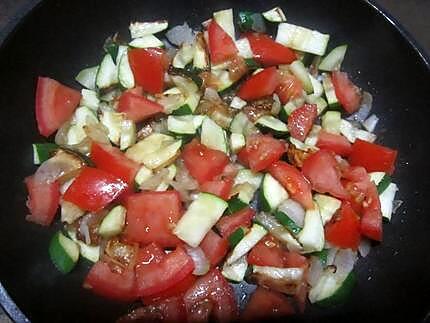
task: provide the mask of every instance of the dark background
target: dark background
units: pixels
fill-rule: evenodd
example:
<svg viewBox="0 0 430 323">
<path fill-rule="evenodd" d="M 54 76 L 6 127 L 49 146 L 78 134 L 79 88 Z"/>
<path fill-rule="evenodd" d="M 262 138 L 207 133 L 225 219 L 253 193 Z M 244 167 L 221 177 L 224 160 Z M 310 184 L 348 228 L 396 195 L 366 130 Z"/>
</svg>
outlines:
<svg viewBox="0 0 430 323">
<path fill-rule="evenodd" d="M 378 0 L 378 3 L 387 10 L 387 12 L 400 22 L 404 27 L 418 42 L 420 46 L 430 54 L 430 0 Z M 21 17 L 40 0 L 0 0 L 0 44 L 8 32 L 12 30 Z M 0 309 L 0 323 L 10 322 Z"/>
</svg>

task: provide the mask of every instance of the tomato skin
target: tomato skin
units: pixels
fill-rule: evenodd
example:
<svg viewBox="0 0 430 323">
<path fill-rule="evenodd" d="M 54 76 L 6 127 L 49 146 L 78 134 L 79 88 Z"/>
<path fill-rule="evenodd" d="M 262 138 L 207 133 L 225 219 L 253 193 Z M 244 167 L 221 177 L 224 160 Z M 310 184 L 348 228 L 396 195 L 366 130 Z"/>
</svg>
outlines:
<svg viewBox="0 0 430 323">
<path fill-rule="evenodd" d="M 131 68 L 137 84 L 143 88 L 143 90 L 152 94 L 156 94 L 162 92 L 164 87 L 164 74 L 166 70 L 166 62 L 167 58 L 164 50 L 159 48 L 135 48 L 128 51 L 128 56 Z"/>
<path fill-rule="evenodd" d="M 363 166 L 369 172 L 381 171 L 390 174 L 394 172 L 397 155 L 397 151 L 380 145 L 357 139 L 352 146 L 352 151 L 348 159 L 349 163 L 353 166 Z"/>
<path fill-rule="evenodd" d="M 127 158 L 122 151 L 115 147 L 99 143 L 93 141 L 91 148 L 91 160 L 95 163 L 96 167 L 112 174 L 121 179 L 129 185 L 133 184 L 134 179 L 140 167 L 139 164 Z"/>
<path fill-rule="evenodd" d="M 213 18 L 208 27 L 209 49 L 211 62 L 215 64 L 221 63 L 234 57 L 238 52 L 237 48 L 233 40 L 222 28 Z"/>
<path fill-rule="evenodd" d="M 247 257 L 248 263 L 253 265 L 264 266 L 276 267 L 281 268 L 285 267 L 287 251 L 282 249 L 279 242 L 274 237 L 270 235 L 266 235 L 263 239 L 258 242 L 251 250 Z"/>
<path fill-rule="evenodd" d="M 338 168 L 337 162 L 332 152 L 325 150 L 320 150 L 306 158 L 303 164 L 302 171 L 304 175 L 312 184 L 312 189 L 320 193 L 328 193 L 340 199 L 348 199 L 348 194 L 341 184 L 341 174 Z"/>
<path fill-rule="evenodd" d="M 254 134 L 247 138 L 246 146 L 240 151 L 238 156 L 239 160 L 250 167 L 253 172 L 258 172 L 263 170 L 267 168 L 272 164 L 279 160 L 286 151 L 286 146 L 284 142 L 280 140 L 275 139 L 269 135 Z"/>
<path fill-rule="evenodd" d="M 237 94 L 241 98 L 246 101 L 250 101 L 258 99 L 267 96 L 272 95 L 278 86 L 280 81 L 278 73 L 275 67 L 269 67 L 258 73 L 253 75 L 242 84 Z"/>
<path fill-rule="evenodd" d="M 250 44 L 255 59 L 259 62 L 265 66 L 270 66 L 284 64 L 290 64 L 295 61 L 297 57 L 293 50 L 279 43 L 275 42 L 272 38 L 265 34 L 259 33 L 250 33 L 246 35 L 246 37 Z"/>
<path fill-rule="evenodd" d="M 303 93 L 303 86 L 301 82 L 298 78 L 293 75 L 287 74 L 289 75 L 281 75 L 280 78 L 280 83 L 276 90 L 276 93 L 280 99 L 283 105 L 284 104 L 285 104 L 291 100 L 301 96 Z"/>
<path fill-rule="evenodd" d="M 59 184 L 57 181 L 52 183 L 36 183 L 34 176 L 26 177 L 24 181 L 26 185 L 28 193 L 27 206 L 30 211 L 30 214 L 26 216 L 26 220 L 45 226 L 50 225 L 54 219 L 57 211 L 60 200 L 60 195 Z"/>
<path fill-rule="evenodd" d="M 341 208 L 335 215 L 333 220 L 325 226 L 325 236 L 327 240 L 334 245 L 340 248 L 351 249 L 356 250 L 360 242 L 360 220 L 358 216 L 354 211 L 351 206 L 349 202 L 343 202 Z"/>
<path fill-rule="evenodd" d="M 257 288 L 252 295 L 241 316 L 241 321 L 246 322 L 252 322 L 265 321 L 269 319 L 275 319 L 294 314 L 294 309 L 287 297 L 281 293 L 263 288 L 264 287 L 257 287 Z"/>
<path fill-rule="evenodd" d="M 206 235 L 202 241 L 199 246 L 203 251 L 208 259 L 212 267 L 214 267 L 220 263 L 226 255 L 229 249 L 229 245 L 226 239 L 221 237 L 211 229 Z"/>
<path fill-rule="evenodd" d="M 182 158 L 184 159 L 184 163 L 190 174 L 193 177 L 197 180 L 199 184 L 203 184 L 204 182 L 213 180 L 217 175 L 221 174 L 229 162 L 229 159 L 227 155 L 220 151 L 211 149 L 203 145 L 196 139 L 187 144 L 182 151 Z"/>
<path fill-rule="evenodd" d="M 126 90 L 119 98 L 118 111 L 125 113 L 127 119 L 138 122 L 148 119 L 160 113 L 164 113 L 164 108 L 159 104 L 142 96 L 134 94 Z"/>
<path fill-rule="evenodd" d="M 235 298 L 233 289 L 222 275 L 218 269 L 213 269 L 205 275 L 197 279 L 196 283 L 184 294 L 184 300 L 187 311 L 188 322 L 206 322 L 209 316 L 217 322 L 234 322 L 238 317 L 238 307 Z"/>
<path fill-rule="evenodd" d="M 312 209 L 314 205 L 312 199 L 311 186 L 305 177 L 298 169 L 291 165 L 283 161 L 279 161 L 270 166 L 268 170 L 271 175 L 281 183 L 291 196 L 291 198 L 299 203 L 307 209 Z"/>
<path fill-rule="evenodd" d="M 230 195 L 231 190 L 233 186 L 234 181 L 230 178 L 225 178 L 223 179 L 204 182 L 201 186 L 200 184 L 200 191 L 210 193 L 216 195 L 225 200 L 228 200 Z"/>
<path fill-rule="evenodd" d="M 350 154 L 352 150 L 352 146 L 346 138 L 341 135 L 333 134 L 327 132 L 323 130 L 321 130 L 318 135 L 317 147 L 321 149 L 329 150 L 341 156 L 345 157 Z"/>
<path fill-rule="evenodd" d="M 166 255 L 157 263 L 152 263 L 147 266 L 136 266 L 136 270 L 137 292 L 139 296 L 147 297 L 167 290 L 180 282 L 194 270 L 194 262 L 181 246 L 178 246 L 174 251 Z"/>
<path fill-rule="evenodd" d="M 142 300 L 144 304 L 151 304 L 156 303 L 162 300 L 174 297 L 182 297 L 189 288 L 194 284 L 197 279 L 196 275 L 190 274 L 189 275 L 172 287 L 162 292 L 146 297 L 145 296 Z"/>
<path fill-rule="evenodd" d="M 127 302 L 132 301 L 136 299 L 136 286 L 134 269 L 126 269 L 121 273 L 112 272 L 108 264 L 102 261 L 99 261 L 93 265 L 84 282 L 84 288 L 91 289 L 96 294 L 103 297 L 115 300 Z"/>
<path fill-rule="evenodd" d="M 68 201 L 73 203 L 82 209 L 87 211 L 91 211 L 95 212 L 100 210 L 121 195 L 128 187 L 128 185 L 120 179 L 115 176 L 100 169 L 87 167 L 83 167 L 79 175 L 75 179 L 63 196 L 64 200 Z"/>
<path fill-rule="evenodd" d="M 317 117 L 317 108 L 315 104 L 304 104 L 303 106 L 293 111 L 288 118 L 288 128 L 290 133 L 292 137 L 301 141 L 304 141 L 307 135 L 311 129 L 315 120 Z"/>
<path fill-rule="evenodd" d="M 43 136 L 47 137 L 54 133 L 59 128 L 69 119 L 80 102 L 81 96 L 80 92 L 66 86 L 53 79 L 45 77 L 38 77 L 35 99 L 35 112 L 39 133 Z"/>
<path fill-rule="evenodd" d="M 173 190 L 162 192 L 146 191 L 130 195 L 126 200 L 126 207 L 127 211 L 126 218 L 126 224 L 123 235 L 127 240 L 144 244 L 155 242 L 164 247 L 174 247 L 182 242 L 172 233 L 172 229 L 179 220 L 183 212 L 180 197 L 178 192 Z"/>
<path fill-rule="evenodd" d="M 230 215 L 221 217 L 219 221 L 217 222 L 216 227 L 220 233 L 222 237 L 227 238 L 236 230 L 241 227 L 249 228 L 251 225 L 251 221 L 255 214 L 254 210 L 248 207 L 246 207 Z"/>
<path fill-rule="evenodd" d="M 346 72 L 334 71 L 332 73 L 332 80 L 335 90 L 336 96 L 344 109 L 349 113 L 353 113 L 359 108 L 361 100 L 361 93 L 359 88 L 351 82 Z"/>
</svg>

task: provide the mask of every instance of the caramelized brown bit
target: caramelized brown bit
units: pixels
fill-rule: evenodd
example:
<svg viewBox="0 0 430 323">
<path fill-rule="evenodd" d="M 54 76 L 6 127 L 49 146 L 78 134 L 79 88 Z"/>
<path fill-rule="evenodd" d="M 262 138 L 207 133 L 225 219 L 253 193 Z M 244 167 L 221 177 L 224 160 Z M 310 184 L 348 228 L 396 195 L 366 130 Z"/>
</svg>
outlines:
<svg viewBox="0 0 430 323">
<path fill-rule="evenodd" d="M 245 106 L 243 109 L 243 111 L 247 116 L 250 121 L 254 122 L 264 115 L 270 115 L 271 113 L 272 106 L 274 102 L 273 97 L 267 97 L 265 98 L 250 102 L 249 105 Z"/>
<path fill-rule="evenodd" d="M 308 152 L 298 149 L 292 144 L 291 143 L 288 147 L 287 152 L 288 159 L 291 164 L 297 167 L 301 168 L 305 159 L 310 155 L 310 152 Z"/>
</svg>

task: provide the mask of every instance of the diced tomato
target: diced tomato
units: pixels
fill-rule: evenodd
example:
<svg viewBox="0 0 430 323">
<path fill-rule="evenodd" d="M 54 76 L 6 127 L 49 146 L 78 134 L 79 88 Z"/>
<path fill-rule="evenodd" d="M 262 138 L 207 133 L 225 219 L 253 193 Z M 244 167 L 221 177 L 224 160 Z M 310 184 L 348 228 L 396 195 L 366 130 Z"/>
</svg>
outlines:
<svg viewBox="0 0 430 323">
<path fill-rule="evenodd" d="M 190 274 L 189 275 L 172 287 L 162 292 L 146 297 L 143 298 L 144 305 L 145 304 L 152 304 L 160 301 L 161 300 L 167 299 L 173 297 L 182 297 L 189 288 L 194 284 L 197 279 L 196 275 Z"/>
<path fill-rule="evenodd" d="M 276 240 L 272 235 L 267 235 L 254 246 L 251 250 L 247 257 L 248 263 L 252 265 L 265 266 L 276 267 L 281 268 L 285 267 L 286 263 L 287 251 L 282 248 L 278 240 Z"/>
<path fill-rule="evenodd" d="M 144 322 L 160 322 L 167 323 L 186 322 L 187 320 L 185 306 L 183 301 L 181 297 L 173 297 L 164 299 L 139 308 L 133 310 L 128 314 L 121 317 L 115 322 L 119 323 Z"/>
<path fill-rule="evenodd" d="M 81 96 L 80 92 L 63 85 L 55 80 L 45 77 L 38 77 L 35 102 L 35 109 L 36 117 L 39 133 L 44 136 L 47 137 L 53 133 L 66 121 L 70 118 L 80 101 Z"/>
<path fill-rule="evenodd" d="M 226 239 L 222 238 L 216 233 L 211 229 L 206 235 L 202 241 L 199 246 L 203 251 L 207 257 L 212 267 L 216 267 L 226 255 L 228 251 L 229 247 L 228 241 Z"/>
<path fill-rule="evenodd" d="M 254 322 L 270 320 L 271 319 L 282 318 L 282 317 L 294 314 L 294 309 L 287 297 L 281 293 L 263 288 L 264 287 L 258 287 L 251 296 L 251 297 L 245 308 L 245 309 L 241 316 L 241 321 L 248 322 Z"/>
<path fill-rule="evenodd" d="M 290 133 L 292 137 L 301 141 L 304 141 L 307 135 L 311 129 L 315 120 L 317 117 L 317 108 L 315 104 L 304 104 L 303 106 L 293 111 L 288 118 L 288 128 Z"/>
<path fill-rule="evenodd" d="M 230 195 L 231 190 L 233 186 L 234 181 L 230 178 L 225 178 L 218 180 L 208 181 L 204 183 L 200 186 L 200 191 L 214 194 L 225 200 L 228 200 Z"/>
<path fill-rule="evenodd" d="M 137 95 L 126 91 L 119 97 L 118 111 L 125 113 L 126 117 L 132 121 L 139 122 L 152 117 L 160 113 L 164 112 L 163 106 L 153 101 L 148 99 L 143 96 Z"/>
<path fill-rule="evenodd" d="M 124 235 L 127 240 L 144 244 L 155 242 L 159 244 L 163 247 L 173 247 L 179 244 L 180 240 L 172 233 L 172 230 L 180 218 L 183 212 L 182 207 L 181 200 L 178 192 L 173 190 L 169 190 L 164 192 L 146 191 L 134 194 L 128 197 L 126 201 L 126 207 L 127 211 L 126 220 L 126 226 L 124 231 Z"/>
<path fill-rule="evenodd" d="M 115 147 L 108 145 L 98 143 L 94 140 L 91 147 L 91 160 L 95 163 L 96 167 L 112 174 L 121 179 L 128 184 L 133 184 L 134 179 L 140 167 L 139 164 L 127 158 L 122 151 Z"/>
<path fill-rule="evenodd" d="M 313 203 L 311 190 L 311 186 L 307 180 L 300 171 L 293 166 L 287 163 L 282 161 L 278 161 L 269 167 L 268 172 L 276 179 L 286 188 L 292 199 L 298 202 L 307 209 L 313 209 Z"/>
<path fill-rule="evenodd" d="M 303 86 L 300 80 L 296 77 L 293 75 L 290 74 L 286 75 L 281 75 L 280 78 L 280 83 L 276 90 L 276 93 L 279 97 L 282 103 L 285 104 L 292 99 L 302 96 L 303 92 Z"/>
<path fill-rule="evenodd" d="M 152 264 L 156 264 L 160 262 L 165 256 L 166 255 L 162 247 L 158 244 L 154 242 L 151 243 L 144 247 L 139 249 L 138 252 L 136 261 L 136 265 L 137 267 L 142 266 L 146 266 Z"/>
<path fill-rule="evenodd" d="M 348 159 L 349 163 L 353 166 L 363 166 L 369 172 L 379 171 L 386 172 L 392 174 L 395 168 L 395 164 L 397 156 L 397 151 L 380 145 L 357 139 L 352 146 L 352 151 Z"/>
<path fill-rule="evenodd" d="M 25 183 L 27 188 L 28 194 L 27 206 L 30 211 L 30 214 L 26 216 L 26 220 L 42 225 L 47 226 L 51 224 L 55 217 L 59 203 L 60 197 L 59 183 L 56 181 L 52 183 L 39 183 L 35 181 L 34 175 L 25 178 Z"/>
<path fill-rule="evenodd" d="M 304 175 L 311 183 L 314 190 L 320 193 L 328 193 L 340 199 L 348 199 L 348 194 L 341 184 L 341 174 L 336 160 L 332 152 L 325 150 L 320 150 L 306 158 L 303 164 L 302 171 Z"/>
<path fill-rule="evenodd" d="M 201 184 L 207 181 L 211 181 L 216 176 L 222 173 L 224 169 L 229 162 L 229 159 L 227 155 L 220 151 L 211 149 L 198 142 L 198 140 L 194 139 L 183 148 L 182 156 L 186 167 L 192 176 Z"/>
<path fill-rule="evenodd" d="M 194 270 L 194 263 L 192 259 L 180 245 L 175 250 L 163 257 L 160 262 L 146 266 L 136 266 L 136 275 L 138 295 L 145 297 L 159 293 L 171 288 L 180 282 Z"/>
<path fill-rule="evenodd" d="M 247 138 L 246 146 L 239 153 L 239 160 L 250 167 L 252 171 L 257 172 L 261 171 L 267 168 L 274 163 L 280 159 L 282 155 L 286 152 L 286 145 L 283 141 L 275 139 L 269 135 L 254 134 Z"/>
<path fill-rule="evenodd" d="M 239 228 L 243 227 L 247 228 L 250 227 L 252 218 L 255 214 L 254 210 L 248 207 L 246 207 L 230 215 L 221 217 L 221 219 L 217 222 L 216 227 L 220 233 L 224 238 L 228 238 L 231 234 Z"/>
<path fill-rule="evenodd" d="M 317 147 L 321 149 L 329 150 L 341 156 L 347 156 L 351 153 L 352 149 L 351 145 L 347 139 L 341 135 L 334 134 L 321 130 L 318 135 Z"/>
<path fill-rule="evenodd" d="M 126 269 L 121 273 L 113 272 L 110 268 L 108 264 L 102 261 L 99 261 L 93 265 L 84 282 L 84 287 L 91 290 L 96 294 L 103 297 L 115 300 L 124 301 L 133 301 L 136 297 L 136 289 L 135 274 L 133 269 Z"/>
<path fill-rule="evenodd" d="M 84 167 L 80 173 L 75 179 L 71 185 L 64 194 L 63 199 L 73 203 L 82 209 L 88 211 L 98 211 L 100 210 L 118 197 L 127 189 L 128 185 L 120 179 L 113 175 L 103 170 L 89 167 Z"/>
<path fill-rule="evenodd" d="M 208 27 L 209 49 L 211 61 L 214 65 L 228 60 L 232 58 L 236 55 L 238 51 L 235 44 L 233 40 L 213 18 Z"/>
<path fill-rule="evenodd" d="M 164 87 L 164 74 L 168 66 L 168 59 L 164 50 L 159 48 L 135 48 L 128 51 L 128 56 L 130 64 L 136 83 L 142 87 L 146 91 L 152 94 L 156 94 L 162 92 Z"/>
<path fill-rule="evenodd" d="M 337 98 L 344 109 L 349 113 L 355 112 L 359 108 L 361 100 L 361 92 L 359 88 L 351 82 L 351 81 L 348 77 L 347 73 L 338 71 L 332 71 L 332 80 Z"/>
<path fill-rule="evenodd" d="M 376 241 L 382 241 L 383 234 L 382 219 L 382 214 L 380 208 L 374 207 L 371 206 L 365 209 L 361 218 L 361 222 L 360 226 L 361 232 L 364 236 Z M 377 198 L 377 193 L 376 188 L 372 188 L 375 190 L 371 194 Z"/>
<path fill-rule="evenodd" d="M 307 258 L 303 256 L 296 252 L 290 251 L 286 254 L 285 265 L 285 267 L 290 268 L 297 268 L 306 267 L 308 266 L 308 262 Z"/>
<path fill-rule="evenodd" d="M 143 88 L 141 86 L 137 86 L 131 89 L 126 90 L 125 92 L 133 94 L 140 96 L 143 96 L 144 94 Z"/>
<path fill-rule="evenodd" d="M 360 220 L 358 216 L 354 211 L 351 206 L 348 202 L 343 202 L 341 208 L 335 215 L 333 220 L 325 226 L 325 236 L 328 241 L 335 246 L 342 248 L 348 249 L 348 248 L 356 250 L 360 242 Z"/>
<path fill-rule="evenodd" d="M 265 66 L 270 66 L 284 64 L 290 64 L 296 60 L 296 55 L 293 50 L 279 43 L 274 41 L 272 38 L 265 34 L 259 33 L 251 33 L 246 35 L 251 47 L 254 57 L 259 62 Z"/>
<path fill-rule="evenodd" d="M 189 322 L 204 322 L 208 321 L 209 315 L 215 322 L 232 322 L 236 320 L 238 316 L 238 307 L 236 303 L 233 289 L 219 271 L 218 269 L 212 269 L 209 273 L 199 278 L 191 288 L 184 294 L 184 300 L 187 311 L 187 317 Z"/>
<path fill-rule="evenodd" d="M 272 95 L 278 86 L 280 81 L 278 73 L 276 67 L 269 67 L 258 73 L 253 75 L 242 84 L 237 94 L 241 99 L 248 101 L 254 100 L 262 98 L 266 96 Z"/>
</svg>

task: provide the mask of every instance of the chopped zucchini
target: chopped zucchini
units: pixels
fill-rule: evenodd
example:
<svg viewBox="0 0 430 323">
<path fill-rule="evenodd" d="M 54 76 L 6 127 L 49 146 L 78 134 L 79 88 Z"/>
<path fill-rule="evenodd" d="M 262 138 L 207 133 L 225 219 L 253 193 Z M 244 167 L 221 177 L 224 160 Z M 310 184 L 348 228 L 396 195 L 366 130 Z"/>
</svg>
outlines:
<svg viewBox="0 0 430 323">
<path fill-rule="evenodd" d="M 95 90 L 82 89 L 81 92 L 81 96 L 80 105 L 83 106 L 87 107 L 94 111 L 97 111 L 100 101 L 97 94 Z"/>
<path fill-rule="evenodd" d="M 227 259 L 225 264 L 230 265 L 237 261 L 240 258 L 249 252 L 267 233 L 267 230 L 263 227 L 255 223 L 254 223 L 250 230 L 240 241 L 235 247 L 229 257 Z"/>
<path fill-rule="evenodd" d="M 93 90 L 97 89 L 96 88 L 96 79 L 98 72 L 99 66 L 96 66 L 92 67 L 86 68 L 82 70 L 76 75 L 75 80 L 88 89 Z"/>
<path fill-rule="evenodd" d="M 247 102 L 241 99 L 240 97 L 236 96 L 234 96 L 230 104 L 230 108 L 231 107 L 235 109 L 241 109 L 247 105 Z"/>
<path fill-rule="evenodd" d="M 51 143 L 37 143 L 32 145 L 33 149 L 33 161 L 35 165 L 39 165 L 50 158 L 53 154 L 59 147 L 57 144 Z"/>
<path fill-rule="evenodd" d="M 318 67 L 319 70 L 324 71 L 330 71 L 339 70 L 342 63 L 344 59 L 348 45 L 343 45 L 335 48 L 326 56 L 323 59 L 320 63 Z"/>
<path fill-rule="evenodd" d="M 274 7 L 272 9 L 262 13 L 263 17 L 267 20 L 271 22 L 276 22 L 278 23 L 287 21 L 286 17 L 283 11 L 280 7 Z"/>
<path fill-rule="evenodd" d="M 136 140 L 136 127 L 135 122 L 131 120 L 123 119 L 121 123 L 120 147 L 121 150 L 124 150 L 130 147 L 135 144 Z"/>
<path fill-rule="evenodd" d="M 389 184 L 386 188 L 379 196 L 380 201 L 381 205 L 381 210 L 382 214 L 386 219 L 391 220 L 391 218 L 393 211 L 393 203 L 395 196 L 395 195 L 398 190 L 398 186 L 394 183 L 389 183 Z"/>
<path fill-rule="evenodd" d="M 138 186 L 140 187 L 141 184 L 153 176 L 153 171 L 145 166 L 143 165 L 142 165 L 137 173 L 135 177 L 135 181 Z"/>
<path fill-rule="evenodd" d="M 245 255 L 241 257 L 240 257 L 237 261 L 229 265 L 225 263 L 224 264 L 222 268 L 222 275 L 227 279 L 234 282 L 239 282 L 243 281 L 248 268 L 248 264 L 246 255 Z"/>
<path fill-rule="evenodd" d="M 79 246 L 72 240 L 63 235 L 59 230 L 51 240 L 49 247 L 49 253 L 51 260 L 55 266 L 61 273 L 65 274 L 71 271 L 75 266 L 79 258 Z"/>
<path fill-rule="evenodd" d="M 206 116 L 200 115 L 184 115 L 182 116 L 169 116 L 167 119 L 167 127 L 170 132 L 178 134 L 195 134 L 197 130 L 202 124 L 202 123 Z"/>
<path fill-rule="evenodd" d="M 235 40 L 235 30 L 233 18 L 233 10 L 231 9 L 227 9 L 215 12 L 214 12 L 213 16 L 218 25 L 234 40 Z"/>
<path fill-rule="evenodd" d="M 336 108 L 340 107 L 340 104 L 337 98 L 334 87 L 330 75 L 326 74 L 323 74 L 323 87 L 324 91 L 327 101 L 329 107 L 332 108 Z"/>
<path fill-rule="evenodd" d="M 236 46 L 237 50 L 238 48 L 239 55 L 246 59 L 251 59 L 254 57 L 249 41 L 246 37 L 240 39 L 235 42 Z"/>
<path fill-rule="evenodd" d="M 242 240 L 245 235 L 245 232 L 243 228 L 241 227 L 240 227 L 233 232 L 233 234 L 232 232 L 228 238 L 229 243 L 231 248 L 233 248 Z"/>
<path fill-rule="evenodd" d="M 126 208 L 120 205 L 116 205 L 113 209 L 112 208 L 102 221 L 98 230 L 98 234 L 105 238 L 109 238 L 117 235 L 122 232 L 125 225 L 126 213 Z"/>
<path fill-rule="evenodd" d="M 322 117 L 322 128 L 326 131 L 333 134 L 340 134 L 341 117 L 341 113 L 337 111 L 327 111 Z"/>
<path fill-rule="evenodd" d="M 110 87 L 110 86 L 118 83 L 118 72 L 117 67 L 114 62 L 111 55 L 110 54 L 106 54 L 103 59 L 98 70 L 96 78 L 96 83 L 97 87 L 101 89 Z"/>
<path fill-rule="evenodd" d="M 122 113 L 120 113 L 109 111 L 104 111 L 101 116 L 100 119 L 101 123 L 108 129 L 108 137 L 110 141 L 116 145 L 120 145 L 121 132 L 122 124 L 124 117 Z"/>
<path fill-rule="evenodd" d="M 168 24 L 167 20 L 158 20 L 160 21 L 148 22 L 138 22 L 130 23 L 129 30 L 130 30 L 131 38 L 133 39 L 143 37 L 149 35 L 155 34 L 164 30 L 168 28 Z"/>
<path fill-rule="evenodd" d="M 320 214 L 322 219 L 323 225 L 324 225 L 329 222 L 338 209 L 341 207 L 342 202 L 339 200 L 333 197 L 327 195 L 319 194 L 315 194 L 314 197 L 315 202 L 317 203 L 320 210 Z"/>
<path fill-rule="evenodd" d="M 293 234 L 296 235 L 298 235 L 302 229 L 302 228 L 295 223 L 288 215 L 283 212 L 278 210 L 279 211 L 274 212 L 274 215 L 277 220 Z"/>
<path fill-rule="evenodd" d="M 100 256 L 100 247 L 98 246 L 92 246 L 88 245 L 81 241 L 76 238 L 76 232 L 68 229 L 67 234 L 71 240 L 72 238 L 72 240 L 79 245 L 80 255 L 86 259 L 94 263 L 95 263 L 99 260 Z"/>
<path fill-rule="evenodd" d="M 128 53 L 126 50 L 122 55 L 119 61 L 118 70 L 118 79 L 121 85 L 122 86 L 127 89 L 133 88 L 135 86 L 135 82 L 133 73 L 130 66 L 128 57 Z"/>
<path fill-rule="evenodd" d="M 260 190 L 260 206 L 263 211 L 270 212 L 276 209 L 279 205 L 282 202 L 288 198 L 288 193 L 280 183 L 268 173 L 263 176 L 262 188 Z"/>
<path fill-rule="evenodd" d="M 288 133 L 288 128 L 286 124 L 278 119 L 270 115 L 266 115 L 261 117 L 256 121 L 255 125 L 263 132 L 269 131 L 271 134 L 272 132 L 275 137 L 285 137 Z"/>
<path fill-rule="evenodd" d="M 180 68 L 182 69 L 191 62 L 192 62 L 194 56 L 195 46 L 193 45 L 184 43 L 176 53 L 176 55 L 175 55 L 172 63 L 175 68 Z"/>
<path fill-rule="evenodd" d="M 151 33 L 150 35 L 146 35 L 138 38 L 133 39 L 129 44 L 129 46 L 136 48 L 149 48 L 160 47 L 164 47 L 164 46 L 163 42 L 153 35 Z"/>
<path fill-rule="evenodd" d="M 201 143 L 209 148 L 222 151 L 227 154 L 228 153 L 228 149 L 227 136 L 225 131 L 216 123 L 210 118 L 206 117 L 203 121 L 201 129 Z"/>
<path fill-rule="evenodd" d="M 233 153 L 236 153 L 244 147 L 245 147 L 246 143 L 246 142 L 245 138 L 243 134 L 232 133 L 230 137 L 230 148 Z"/>
<path fill-rule="evenodd" d="M 290 64 L 290 69 L 293 74 L 300 80 L 303 86 L 303 87 L 307 94 L 312 94 L 314 91 L 314 87 L 311 80 L 310 76 L 306 68 L 302 62 L 303 61 L 297 60 Z"/>
<path fill-rule="evenodd" d="M 323 224 L 319 210 L 318 205 L 313 209 L 307 210 L 305 216 L 303 229 L 299 234 L 297 238 L 302 245 L 305 252 L 309 253 L 310 252 L 321 251 L 324 247 L 324 240 L 325 242 L 324 233 L 324 229 Z"/>
</svg>

